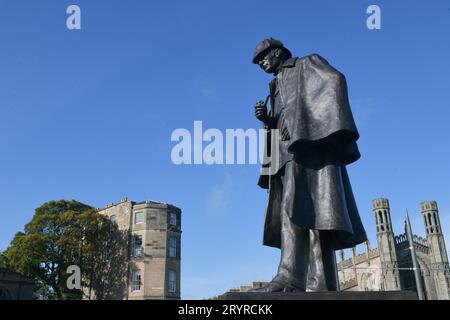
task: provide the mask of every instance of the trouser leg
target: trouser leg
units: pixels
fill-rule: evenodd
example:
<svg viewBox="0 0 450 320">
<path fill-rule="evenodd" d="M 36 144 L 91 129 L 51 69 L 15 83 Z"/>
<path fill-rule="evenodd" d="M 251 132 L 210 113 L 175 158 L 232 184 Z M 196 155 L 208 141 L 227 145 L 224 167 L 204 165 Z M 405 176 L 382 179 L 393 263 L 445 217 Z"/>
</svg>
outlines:
<svg viewBox="0 0 450 320">
<path fill-rule="evenodd" d="M 300 228 L 294 224 L 286 213 L 282 211 L 281 221 L 282 225 L 281 244 L 281 256 L 277 278 L 289 284 L 298 290 L 305 290 L 307 277 L 309 258 L 309 230 Z"/>
<path fill-rule="evenodd" d="M 310 261 L 308 273 L 307 290 L 310 291 L 337 291 L 337 286 L 335 264 L 335 255 L 334 251 L 330 246 L 329 232 L 326 231 L 310 230 Z"/>
</svg>

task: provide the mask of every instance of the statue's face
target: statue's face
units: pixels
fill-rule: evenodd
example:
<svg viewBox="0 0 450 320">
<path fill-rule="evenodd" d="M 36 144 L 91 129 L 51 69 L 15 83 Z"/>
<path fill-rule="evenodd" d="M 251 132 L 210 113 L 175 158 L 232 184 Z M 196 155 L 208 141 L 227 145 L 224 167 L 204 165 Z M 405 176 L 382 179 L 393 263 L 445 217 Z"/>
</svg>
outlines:
<svg viewBox="0 0 450 320">
<path fill-rule="evenodd" d="M 279 50 L 274 49 L 276 50 L 271 50 L 266 53 L 265 55 L 261 56 L 260 60 L 258 62 L 259 66 L 266 72 L 271 74 L 275 73 L 277 69 L 281 62 L 279 51 Z"/>
</svg>

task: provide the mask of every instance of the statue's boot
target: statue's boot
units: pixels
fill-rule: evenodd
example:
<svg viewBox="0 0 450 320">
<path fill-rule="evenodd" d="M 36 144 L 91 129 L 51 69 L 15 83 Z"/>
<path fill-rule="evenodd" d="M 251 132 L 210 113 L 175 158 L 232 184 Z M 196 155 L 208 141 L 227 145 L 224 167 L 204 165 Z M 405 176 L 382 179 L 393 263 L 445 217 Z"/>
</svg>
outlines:
<svg viewBox="0 0 450 320">
<path fill-rule="evenodd" d="M 298 292 L 306 290 L 307 275 L 309 259 L 309 246 L 310 230 L 298 227 L 292 222 L 287 213 L 282 206 L 281 215 L 282 230 L 281 235 L 281 257 L 277 275 L 266 285 L 250 291 L 254 292 Z"/>
<path fill-rule="evenodd" d="M 254 292 L 296 292 L 307 291 L 311 292 L 328 291 L 336 291 L 337 287 L 334 251 L 331 246 L 330 235 L 328 232 L 299 228 L 290 223 L 285 228 L 282 236 L 283 246 L 280 263 L 277 276 L 271 282 L 260 288 L 252 290 Z M 284 222 L 290 222 L 286 218 Z"/>
<path fill-rule="evenodd" d="M 303 292 L 305 291 L 305 287 L 300 284 L 296 283 L 294 282 L 296 281 L 290 281 L 286 279 L 283 279 L 283 277 L 278 275 L 271 281 L 265 285 L 260 288 L 258 288 L 250 290 L 250 292 L 274 293 L 277 292 Z"/>
</svg>

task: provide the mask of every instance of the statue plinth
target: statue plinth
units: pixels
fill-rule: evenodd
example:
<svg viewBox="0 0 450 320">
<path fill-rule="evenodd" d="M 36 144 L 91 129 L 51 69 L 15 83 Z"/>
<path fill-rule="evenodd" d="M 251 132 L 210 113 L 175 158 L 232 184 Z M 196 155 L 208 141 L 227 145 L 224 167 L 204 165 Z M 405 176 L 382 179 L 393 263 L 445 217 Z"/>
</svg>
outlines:
<svg viewBox="0 0 450 320">
<path fill-rule="evenodd" d="M 418 300 L 417 293 L 413 291 L 352 291 L 334 292 L 330 291 L 328 292 L 304 292 L 282 293 L 270 293 L 248 292 L 228 292 L 218 297 L 219 300 Z"/>
</svg>

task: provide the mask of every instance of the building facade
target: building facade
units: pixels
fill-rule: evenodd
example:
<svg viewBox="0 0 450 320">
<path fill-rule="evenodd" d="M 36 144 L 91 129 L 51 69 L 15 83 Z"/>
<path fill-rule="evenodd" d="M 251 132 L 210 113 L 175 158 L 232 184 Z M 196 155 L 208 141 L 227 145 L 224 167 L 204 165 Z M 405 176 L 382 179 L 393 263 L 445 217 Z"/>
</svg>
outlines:
<svg viewBox="0 0 450 320">
<path fill-rule="evenodd" d="M 28 278 L 16 272 L 11 272 L 5 269 L 0 269 L 0 300 L 31 300 L 36 298 L 34 294 L 34 290 L 35 282 Z"/>
<path fill-rule="evenodd" d="M 378 248 L 371 248 L 369 242 L 366 242 L 364 253 L 356 254 L 355 247 L 351 249 L 352 257 L 346 260 L 343 250 L 339 254 L 338 271 L 341 290 L 362 291 L 416 290 L 416 287 L 409 244 L 406 234 L 394 235 L 392 228 L 392 224 L 389 203 L 388 199 L 374 199 L 372 203 L 376 227 Z M 435 201 L 421 203 L 421 214 L 423 218 L 426 234 L 425 238 L 414 235 L 413 240 L 421 275 L 422 285 L 426 299 L 433 300 L 450 300 L 450 271 L 445 243 L 440 221 L 438 207 Z"/>
<path fill-rule="evenodd" d="M 180 299 L 181 247 L 181 210 L 173 205 L 150 201 L 145 201 L 137 203 L 124 198 L 118 204 L 110 203 L 104 209 L 99 209 L 99 213 L 108 216 L 110 220 L 116 223 L 119 230 L 127 231 L 130 235 L 128 243 L 129 259 L 127 286 L 127 290 L 124 294 L 123 299 L 135 300 L 156 299 Z"/>
</svg>

